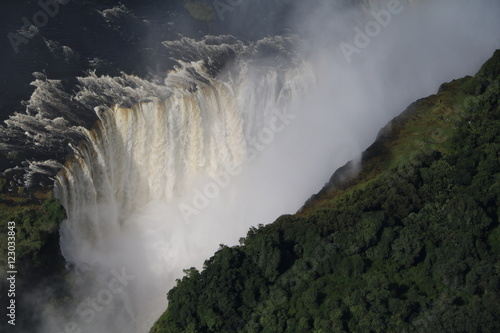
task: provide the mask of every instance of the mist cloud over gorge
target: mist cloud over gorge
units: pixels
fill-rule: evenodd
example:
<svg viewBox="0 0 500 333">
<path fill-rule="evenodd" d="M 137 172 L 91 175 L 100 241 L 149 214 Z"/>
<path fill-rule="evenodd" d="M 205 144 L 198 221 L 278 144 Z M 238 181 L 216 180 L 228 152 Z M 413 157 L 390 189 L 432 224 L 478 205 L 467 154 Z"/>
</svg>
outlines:
<svg viewBox="0 0 500 333">
<path fill-rule="evenodd" d="M 302 126 L 297 131 L 300 135 L 291 135 L 285 139 L 292 152 L 285 157 L 294 168 L 288 168 L 295 185 L 305 178 L 303 185 L 304 194 L 315 192 L 329 176 L 334 168 L 344 163 L 347 158 L 352 158 L 373 142 L 379 129 L 416 99 L 435 93 L 441 83 L 467 75 L 473 75 L 500 44 L 500 24 L 497 19 L 500 8 L 500 4 L 487 1 L 446 1 L 400 2 L 403 10 L 398 16 L 394 15 L 389 25 L 383 29 L 359 55 L 352 55 L 352 62 L 348 64 L 340 48 L 342 42 L 352 43 L 355 34 L 354 27 L 362 27 L 374 18 L 367 12 L 331 9 L 328 2 L 309 13 L 307 3 L 297 10 L 294 25 L 300 27 L 300 32 L 308 38 L 300 52 L 309 53 L 310 62 L 315 66 L 317 81 L 316 90 L 299 106 L 301 116 L 293 125 Z M 382 2 L 375 11 L 387 9 L 387 5 Z M 296 194 L 302 192 L 300 187 L 295 191 L 289 191 Z M 339 150 L 345 152 L 345 156 L 339 157 Z"/>
<path fill-rule="evenodd" d="M 99 221 L 103 237 L 99 251 L 85 250 L 85 261 L 72 262 L 78 273 L 74 274 L 75 289 L 66 314 L 49 308 L 43 310 L 43 332 L 61 332 L 70 320 L 74 320 L 83 332 L 146 331 L 166 307 L 166 292 L 182 274 L 182 269 L 194 266 L 201 268 L 203 260 L 208 259 L 221 243 L 233 245 L 244 235 L 250 226 L 271 222 L 280 215 L 297 211 L 310 195 L 318 191 L 336 169 L 355 157 L 373 142 L 379 129 L 416 99 L 436 92 L 440 84 L 455 78 L 474 74 L 500 44 L 500 3 L 491 1 L 401 1 L 402 13 L 392 16 L 390 23 L 348 63 L 340 47 L 341 43 L 353 43 L 358 26 L 362 31 L 366 24 L 374 19 L 370 12 L 339 5 L 342 1 L 299 2 L 291 9 L 287 24 L 301 39 L 294 51 L 305 56 L 305 80 L 310 80 L 310 91 L 306 96 L 296 99 L 288 110 L 296 116 L 250 161 L 241 163 L 241 172 L 231 178 L 229 183 L 188 224 L 178 210 L 180 203 L 190 204 L 195 190 L 214 180 L 204 171 L 178 195 L 168 200 L 152 200 L 123 218 L 121 226 L 106 226 L 106 221 Z M 113 300 L 86 323 L 80 314 L 89 308 L 87 297 L 97 298 L 115 272 L 124 269 L 133 277 L 124 292 L 114 294 Z M 250 1 L 240 7 L 248 10 L 244 14 L 256 27 L 261 19 L 262 7 L 252 10 Z M 117 211 L 115 202 L 110 201 L 100 206 L 100 218 L 112 220 Z M 257 77 L 267 68 L 249 65 L 248 75 Z M 280 65 L 280 59 L 269 58 L 264 60 L 269 69 Z M 261 110 L 248 104 L 246 112 L 258 114 Z M 65 251 L 78 254 L 82 250 L 75 245 Z M 389 2 L 381 2 L 374 10 L 384 10 Z M 232 20 L 241 15 L 238 7 Z M 69 232 L 67 222 L 62 232 Z M 269 126 L 264 120 L 262 127 Z"/>
</svg>

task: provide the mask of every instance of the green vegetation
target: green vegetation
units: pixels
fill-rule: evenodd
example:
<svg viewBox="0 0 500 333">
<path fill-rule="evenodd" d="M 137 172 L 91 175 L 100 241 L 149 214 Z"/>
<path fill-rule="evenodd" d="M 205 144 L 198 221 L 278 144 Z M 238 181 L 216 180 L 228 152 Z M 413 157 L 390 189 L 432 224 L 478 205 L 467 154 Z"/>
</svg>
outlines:
<svg viewBox="0 0 500 333">
<path fill-rule="evenodd" d="M 16 327 L 21 331 L 32 331 L 40 325 L 38 315 L 33 312 L 33 295 L 40 295 L 40 291 L 48 285 L 54 286 L 56 299 L 62 298 L 67 287 L 65 279 L 66 273 L 65 262 L 60 250 L 59 241 L 59 225 L 66 216 L 63 208 L 50 191 L 42 189 L 19 189 L 8 185 L 6 179 L 0 178 L 0 233 L 2 237 L 0 244 L 0 266 L 2 281 L 0 285 L 0 293 L 6 296 L 9 289 L 5 274 L 12 269 L 7 269 L 8 251 L 7 235 L 12 229 L 7 227 L 9 221 L 15 222 L 16 241 L 15 254 L 16 286 L 15 292 L 17 315 Z M 11 298 L 3 297 L 1 305 L 7 307 Z M 8 326 L 5 320 L 0 326 L 0 331 Z"/>
<path fill-rule="evenodd" d="M 326 187 L 311 199 L 298 214 L 283 216 L 270 225 L 251 228 L 246 238 L 240 239 L 240 246 L 231 247 L 223 246 L 205 263 L 202 272 L 191 267 L 168 294 L 169 307 L 152 328 L 151 332 L 424 332 L 497 332 L 500 325 L 500 227 L 498 221 L 500 209 L 500 51 L 499 49 L 475 77 L 468 77 L 443 85 L 438 94 L 416 102 L 384 129 L 375 143 L 363 154 L 360 173 L 349 172 L 349 165 L 336 172 Z"/>
<path fill-rule="evenodd" d="M 18 269 L 48 272 L 58 264 L 62 262 L 58 246 L 59 230 L 59 225 L 65 217 L 65 210 L 56 199 L 52 197 L 52 193 L 45 191 L 33 191 L 28 194 L 22 187 L 11 192 L 6 191 L 5 179 L 0 178 L 0 228 L 0 232 L 6 240 L 8 229 L 8 222 L 13 220 L 16 224 L 16 265 Z M 7 242 L 0 242 L 0 265 L 3 275 L 6 271 L 7 249 Z"/>
</svg>

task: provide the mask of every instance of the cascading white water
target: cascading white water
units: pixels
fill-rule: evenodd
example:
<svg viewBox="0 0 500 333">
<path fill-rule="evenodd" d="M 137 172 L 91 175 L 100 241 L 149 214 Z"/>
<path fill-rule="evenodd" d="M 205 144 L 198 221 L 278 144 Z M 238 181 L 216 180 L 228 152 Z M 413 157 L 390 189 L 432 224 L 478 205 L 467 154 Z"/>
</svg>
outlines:
<svg viewBox="0 0 500 333">
<path fill-rule="evenodd" d="M 56 194 L 66 209 L 68 217 L 61 226 L 61 249 L 67 261 L 91 277 L 81 282 L 100 288 L 109 279 L 111 270 L 119 271 L 124 268 L 134 276 L 134 288 L 128 291 L 127 299 L 134 299 L 102 310 L 109 316 L 86 324 L 86 328 L 99 329 L 120 311 L 124 317 L 134 321 L 134 326 L 126 325 L 131 332 L 147 330 L 164 308 L 166 291 L 173 286 L 174 278 L 179 276 L 181 269 L 199 264 L 213 253 L 219 243 L 227 241 L 224 236 L 207 239 L 196 237 L 208 227 L 214 230 L 232 227 L 221 221 L 209 210 L 193 223 L 185 220 L 179 210 L 179 202 L 190 203 L 190 195 L 193 189 L 207 182 L 206 175 L 241 167 L 252 153 L 252 142 L 258 139 L 259 132 L 276 119 L 276 115 L 285 113 L 292 103 L 305 94 L 315 78 L 308 63 L 284 70 L 265 68 L 255 71 L 244 65 L 238 78 L 225 82 L 209 76 L 200 62 L 185 63 L 166 78 L 166 95 L 150 96 L 132 107 L 95 108 L 99 119 L 92 130 L 80 129 L 86 138 L 78 147 L 74 147 L 74 154 L 56 178 Z M 240 222 L 231 221 L 242 232 L 259 221 Z M 214 198 L 216 202 L 232 205 L 224 199 Z"/>
<path fill-rule="evenodd" d="M 216 249 L 219 243 L 234 243 L 252 225 L 271 222 L 280 214 L 294 212 L 313 192 L 318 191 L 334 170 L 357 155 L 373 141 L 379 128 L 415 99 L 435 92 L 442 82 L 475 72 L 498 45 L 498 6 L 490 4 L 476 10 L 476 2 L 443 1 L 429 3 L 413 14 L 407 9 L 357 54 L 357 63 L 349 66 L 337 46 L 342 42 L 354 43 L 354 26 L 364 27 L 372 18 L 358 22 L 343 18 L 341 13 L 326 11 L 327 22 L 336 28 L 327 32 L 314 14 L 307 20 L 313 36 L 320 36 L 307 47 L 308 58 L 315 66 L 297 62 L 287 69 L 279 66 L 297 47 L 283 37 L 274 37 L 249 46 L 229 36 L 208 36 L 203 42 L 184 39 L 165 43 L 168 50 L 175 49 L 189 63 L 169 74 L 165 85 L 124 74 L 118 77 L 99 77 L 94 74 L 75 80 L 75 87 L 66 82 L 41 78 L 33 83 L 36 87 L 25 112 L 12 115 L 0 131 L 0 151 L 21 152 L 15 180 L 30 187 L 58 170 L 70 141 L 74 154 L 57 176 L 56 191 L 69 214 L 61 229 L 61 248 L 74 273 L 70 275 L 74 290 L 63 306 L 66 311 L 54 310 L 49 302 L 42 302 L 43 332 L 93 332 L 146 332 L 166 307 L 166 293 L 185 268 L 201 265 Z M 230 167 L 245 166 L 242 175 L 223 180 L 218 196 L 211 195 L 200 207 L 193 204 L 207 185 L 218 184 L 208 173 L 220 174 Z M 288 104 L 302 99 L 311 82 L 316 81 L 315 89 L 303 102 L 296 120 L 279 124 L 272 122 L 277 113 L 287 112 Z M 218 59 L 221 54 L 236 62 L 233 70 L 214 79 L 197 60 L 202 59 L 220 69 Z M 187 222 L 179 209 L 184 203 L 198 209 Z M 94 119 L 94 106 L 98 120 L 91 131 L 82 128 Z M 257 150 L 259 157 L 250 162 Z"/>
</svg>

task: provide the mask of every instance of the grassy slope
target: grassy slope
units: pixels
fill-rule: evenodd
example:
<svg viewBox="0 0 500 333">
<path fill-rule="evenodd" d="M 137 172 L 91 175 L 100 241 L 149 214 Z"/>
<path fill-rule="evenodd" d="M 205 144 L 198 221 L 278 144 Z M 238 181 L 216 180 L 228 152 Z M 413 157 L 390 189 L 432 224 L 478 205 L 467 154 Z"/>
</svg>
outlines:
<svg viewBox="0 0 500 333">
<path fill-rule="evenodd" d="M 151 332 L 438 332 L 495 332 L 500 325 L 499 281 L 500 231 L 498 224 L 500 196 L 500 52 L 498 50 L 475 77 L 468 77 L 442 85 L 438 94 L 417 101 L 382 130 L 376 142 L 363 154 L 360 173 L 355 173 L 349 164 L 337 171 L 323 189 L 309 200 L 300 212 L 292 216 L 283 216 L 270 225 L 251 229 L 241 245 L 231 248 L 223 246 L 213 257 L 206 261 L 202 273 L 192 267 L 168 294 L 169 307 L 152 328 Z"/>
<path fill-rule="evenodd" d="M 359 189 L 365 188 L 367 184 L 375 180 L 389 170 L 411 161 L 421 154 L 432 152 L 446 153 L 450 151 L 451 145 L 450 139 L 457 127 L 457 123 L 464 117 L 467 108 L 466 104 L 475 91 L 481 87 L 479 82 L 476 78 L 466 77 L 442 85 L 438 94 L 421 99 L 410 105 L 402 114 L 395 118 L 380 131 L 377 139 L 362 155 L 360 172 L 350 171 L 359 168 L 359 166 L 352 167 L 352 161 L 334 174 L 326 186 L 306 203 L 299 214 L 304 216 L 319 208 L 335 205 L 336 199 Z"/>
</svg>

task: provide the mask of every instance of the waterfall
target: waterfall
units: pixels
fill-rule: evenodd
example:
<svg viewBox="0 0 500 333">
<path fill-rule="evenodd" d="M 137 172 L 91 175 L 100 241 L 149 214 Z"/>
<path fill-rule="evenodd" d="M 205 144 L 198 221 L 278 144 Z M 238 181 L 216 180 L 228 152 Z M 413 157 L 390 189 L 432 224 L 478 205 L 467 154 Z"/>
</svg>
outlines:
<svg viewBox="0 0 500 333">
<path fill-rule="evenodd" d="M 210 256 L 224 237 L 202 237 L 208 228 L 214 230 L 232 227 L 226 223 L 235 224 L 242 232 L 258 222 L 222 221 L 210 211 L 219 205 L 239 204 L 220 198 L 214 198 L 214 207 L 209 207 L 194 224 L 187 222 L 179 212 L 179 202 L 190 204 L 193 189 L 200 188 L 214 175 L 229 169 L 242 168 L 255 152 L 253 146 L 262 130 L 277 126 L 277 115 L 286 114 L 295 102 L 305 95 L 315 79 L 310 65 L 306 62 L 284 69 L 257 66 L 250 63 L 240 64 L 239 75 L 224 80 L 210 76 L 202 61 L 185 63 L 167 75 L 164 88 L 154 90 L 132 105 L 113 105 L 109 107 L 94 107 L 98 120 L 91 129 L 77 128 L 84 138 L 79 145 L 71 145 L 74 153 L 56 176 L 55 193 L 67 211 L 67 218 L 61 226 L 61 249 L 66 260 L 81 273 L 81 285 L 95 285 L 96 290 L 112 277 L 111 271 L 118 272 L 123 269 L 134 276 L 133 287 L 121 296 L 119 305 L 113 304 L 102 311 L 109 315 L 101 320 L 105 322 L 118 314 L 135 324 L 122 329 L 134 332 L 147 330 L 165 307 L 165 292 L 171 287 L 183 268 L 201 264 L 201 260 Z M 98 330 L 103 323 L 97 319 L 86 326 Z"/>
<path fill-rule="evenodd" d="M 255 42 L 241 41 L 231 36 L 207 36 L 200 40 L 185 38 L 162 42 L 164 48 L 145 49 L 146 58 L 174 59 L 180 66 L 168 73 L 151 73 L 143 77 L 129 73 L 111 77 L 90 72 L 86 75 L 58 80 L 42 73 L 34 73 L 34 91 L 23 110 L 12 114 L 0 128 L 0 151 L 8 168 L 3 173 L 10 187 L 50 190 L 55 183 L 55 193 L 66 209 L 68 217 L 61 225 L 61 248 L 69 268 L 64 281 L 73 288 L 63 296 L 58 282 L 56 298 L 49 287 L 40 285 L 41 291 L 33 296 L 34 313 L 42 319 L 40 332 L 146 332 L 166 307 L 166 293 L 182 275 L 182 268 L 200 267 L 222 242 L 231 245 L 252 226 L 271 222 L 281 214 L 296 212 L 311 194 L 317 192 L 336 169 L 355 157 L 373 142 L 379 129 L 416 99 L 436 92 L 442 83 L 466 75 L 473 75 L 499 45 L 499 7 L 492 1 L 401 1 L 402 13 L 393 15 L 390 24 L 380 23 L 381 11 L 398 4 L 391 1 L 363 0 L 365 11 L 346 10 L 329 1 L 313 7 L 306 2 L 291 14 L 291 32 L 301 36 L 273 36 Z M 253 11 L 239 10 L 249 19 L 262 23 L 262 18 Z M 353 62 L 349 63 L 340 46 L 349 43 Z M 132 60 L 127 49 L 115 50 Z M 93 67 L 100 59 L 87 59 Z"/>
</svg>

